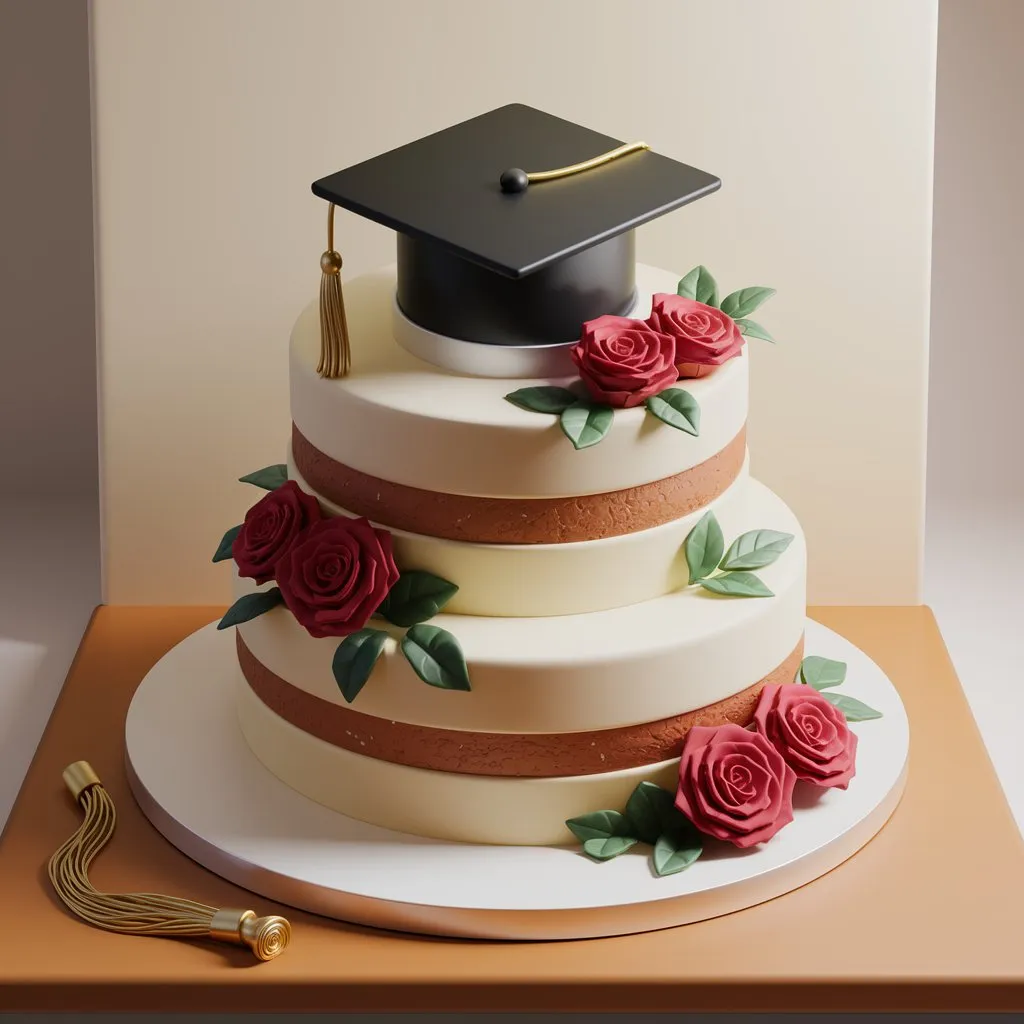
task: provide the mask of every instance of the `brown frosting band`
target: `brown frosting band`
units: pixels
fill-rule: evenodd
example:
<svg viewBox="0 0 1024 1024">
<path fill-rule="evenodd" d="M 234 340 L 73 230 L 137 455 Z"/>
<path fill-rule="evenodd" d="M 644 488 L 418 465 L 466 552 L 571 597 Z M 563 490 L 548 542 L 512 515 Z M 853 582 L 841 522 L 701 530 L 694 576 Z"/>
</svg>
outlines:
<svg viewBox="0 0 1024 1024">
<path fill-rule="evenodd" d="M 782 664 L 752 686 L 725 700 L 661 721 L 605 730 L 556 734 L 482 733 L 443 729 L 381 719 L 309 694 L 274 674 L 253 656 L 236 630 L 238 661 L 249 686 L 271 711 L 303 731 L 333 745 L 380 760 L 431 770 L 490 776 L 535 777 L 576 776 L 605 773 L 661 762 L 680 755 L 684 738 L 692 726 L 716 726 L 728 723 L 749 725 L 761 690 L 766 683 L 788 683 L 794 680 L 803 654 L 803 638 Z"/>
<path fill-rule="evenodd" d="M 435 492 L 386 481 L 338 463 L 313 446 L 293 423 L 292 436 L 293 459 L 300 474 L 316 493 L 358 516 L 364 516 L 383 526 L 422 535 L 470 543 L 521 544 L 549 544 L 591 540 L 639 532 L 682 517 L 709 503 L 728 488 L 742 469 L 745 455 L 745 426 L 727 446 L 703 463 L 663 480 L 609 493 L 550 498 L 500 498 L 458 495 Z"/>
</svg>

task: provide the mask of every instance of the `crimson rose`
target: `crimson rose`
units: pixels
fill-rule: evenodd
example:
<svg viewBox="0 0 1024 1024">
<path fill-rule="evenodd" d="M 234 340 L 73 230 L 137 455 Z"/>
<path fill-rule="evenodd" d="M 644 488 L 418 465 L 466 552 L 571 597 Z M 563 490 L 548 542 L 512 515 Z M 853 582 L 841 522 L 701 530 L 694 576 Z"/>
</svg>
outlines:
<svg viewBox="0 0 1024 1024">
<path fill-rule="evenodd" d="M 718 309 L 692 299 L 665 293 L 653 295 L 652 310 L 648 322 L 653 329 L 672 336 L 675 341 L 675 361 L 680 377 L 701 377 L 715 367 L 738 355 L 744 343 L 744 338 L 734 320 Z"/>
<path fill-rule="evenodd" d="M 756 729 L 771 742 L 795 773 L 797 778 L 825 788 L 835 787 L 845 789 L 855 772 L 857 736 L 849 730 L 844 714 L 811 686 L 797 684 L 768 684 L 763 688 L 754 716 Z"/>
<path fill-rule="evenodd" d="M 286 483 L 267 494 L 246 513 L 243 524 L 232 545 L 232 555 L 240 576 L 253 578 L 260 585 L 274 578 L 274 567 L 307 527 L 323 518 L 317 499 L 305 493 L 293 480 Z"/>
<path fill-rule="evenodd" d="M 668 387 L 678 379 L 675 363 L 675 343 L 669 335 L 654 329 L 645 321 L 610 315 L 605 315 L 584 323 L 580 341 L 570 351 L 583 381 L 594 400 L 618 408 L 633 408 Z"/>
<path fill-rule="evenodd" d="M 276 566 L 276 580 L 286 605 L 299 623 L 314 637 L 345 636 L 362 629 L 397 580 L 399 573 L 393 558 L 391 536 L 387 531 L 375 528 L 364 518 L 334 517 L 314 523 Z"/>
<path fill-rule="evenodd" d="M 792 796 L 796 777 L 782 756 L 763 735 L 733 724 L 716 727 L 693 726 L 685 738 L 680 762 L 676 806 L 701 832 L 743 848 L 767 841 L 793 819 Z"/>
</svg>

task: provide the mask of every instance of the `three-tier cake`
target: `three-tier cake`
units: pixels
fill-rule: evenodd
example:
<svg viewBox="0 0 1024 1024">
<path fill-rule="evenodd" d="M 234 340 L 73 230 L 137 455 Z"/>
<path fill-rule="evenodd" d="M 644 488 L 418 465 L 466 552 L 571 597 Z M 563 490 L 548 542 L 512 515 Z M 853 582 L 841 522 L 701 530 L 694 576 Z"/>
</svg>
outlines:
<svg viewBox="0 0 1024 1024">
<path fill-rule="evenodd" d="M 833 869 L 871 840 L 897 806 L 906 777 L 910 729 L 896 689 L 862 651 L 805 615 L 806 546 L 794 513 L 751 474 L 747 448 L 749 349 L 773 341 L 760 308 L 774 290 L 718 279 L 702 264 L 680 275 L 636 262 L 635 228 L 717 190 L 719 179 L 635 142 L 628 143 L 513 103 L 313 182 L 328 217 L 319 298 L 299 314 L 289 344 L 291 423 L 274 462 L 241 477 L 255 501 L 217 545 L 213 561 L 231 563 L 233 600 L 224 616 L 177 644 L 145 675 L 124 726 L 126 767 L 133 794 L 156 828 L 193 859 L 244 887 L 325 916 L 393 929 L 500 940 L 581 938 L 669 927 L 739 910 L 783 894 Z M 338 209 L 369 218 L 397 232 L 396 263 L 344 282 L 334 236 Z"/>
<path fill-rule="evenodd" d="M 313 191 L 334 206 L 348 208 L 398 230 L 398 265 L 345 282 L 342 310 L 329 290 L 341 260 L 324 259 L 326 293 L 299 316 L 290 341 L 291 434 L 285 462 L 250 477 L 270 492 L 222 543 L 219 558 L 235 557 L 234 605 L 222 625 L 237 625 L 238 715 L 248 744 L 262 763 L 289 787 L 343 814 L 401 832 L 476 843 L 549 846 L 573 841 L 565 822 L 607 808 L 622 808 L 644 780 L 674 790 L 684 744 L 693 727 L 751 726 L 763 688 L 795 681 L 804 651 L 806 552 L 799 523 L 781 500 L 749 474 L 747 337 L 771 338 L 749 315 L 772 291 L 762 287 L 722 293 L 705 267 L 682 276 L 635 263 L 633 228 L 719 187 L 712 175 L 514 104 L 318 181 Z M 345 338 L 329 338 L 331 317 Z"/>
</svg>

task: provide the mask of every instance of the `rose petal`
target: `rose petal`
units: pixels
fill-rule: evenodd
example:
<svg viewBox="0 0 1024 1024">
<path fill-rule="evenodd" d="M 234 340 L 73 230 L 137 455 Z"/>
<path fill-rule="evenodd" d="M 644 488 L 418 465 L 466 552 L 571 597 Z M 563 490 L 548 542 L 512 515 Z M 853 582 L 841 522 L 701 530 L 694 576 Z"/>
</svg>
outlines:
<svg viewBox="0 0 1024 1024">
<path fill-rule="evenodd" d="M 387 532 L 373 527 L 367 519 L 337 518 L 323 521 L 310 528 L 303 542 L 295 546 L 279 566 L 279 584 L 285 604 L 312 636 L 345 636 L 362 628 L 400 574 L 393 558 L 390 536 Z"/>
<path fill-rule="evenodd" d="M 675 363 L 680 364 L 701 364 L 718 365 L 738 355 L 744 343 L 744 338 L 735 322 L 720 310 L 681 296 L 659 293 L 653 297 L 652 312 L 648 322 L 654 329 L 671 335 L 675 341 Z"/>
<path fill-rule="evenodd" d="M 695 727 L 687 736 L 681 753 L 676 805 L 702 832 L 744 847 L 765 841 L 792 820 L 792 794 L 796 779 L 794 771 L 761 732 L 751 732 L 732 723 L 715 728 Z M 771 703 L 770 692 L 764 703 Z"/>
<path fill-rule="evenodd" d="M 841 711 L 818 692 L 802 684 L 787 684 L 782 686 L 774 685 L 764 687 L 754 714 L 755 728 L 769 739 L 798 778 L 819 786 L 845 788 L 854 774 L 857 736 L 851 732 Z M 818 735 L 812 735 L 807 724 L 812 720 L 818 725 Z"/>
<path fill-rule="evenodd" d="M 619 408 L 634 407 L 672 384 L 679 377 L 675 367 L 675 341 L 671 336 L 655 331 L 648 322 L 606 315 L 585 324 L 579 342 L 569 351 L 591 396 L 597 401 Z"/>
<path fill-rule="evenodd" d="M 274 578 L 275 565 L 300 538 L 307 527 L 321 519 L 322 515 L 316 499 L 302 491 L 294 481 L 288 481 L 280 487 L 268 493 L 247 512 L 241 528 L 232 545 L 232 554 L 240 576 L 253 578 L 261 584 Z"/>
</svg>

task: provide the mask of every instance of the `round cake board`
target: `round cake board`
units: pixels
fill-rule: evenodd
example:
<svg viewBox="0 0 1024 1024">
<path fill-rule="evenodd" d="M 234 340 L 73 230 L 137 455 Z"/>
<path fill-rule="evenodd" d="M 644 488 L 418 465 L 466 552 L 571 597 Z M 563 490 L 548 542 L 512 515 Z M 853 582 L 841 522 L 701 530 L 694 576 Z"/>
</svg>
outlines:
<svg viewBox="0 0 1024 1024">
<path fill-rule="evenodd" d="M 852 856 L 880 830 L 898 805 L 906 777 L 910 730 L 901 699 L 882 671 L 862 652 L 835 633 L 809 619 L 806 634 L 807 651 L 848 663 L 848 674 L 841 691 L 883 712 L 883 718 L 852 725 L 859 737 L 857 774 L 846 791 L 816 790 L 798 783 L 794 821 L 763 846 L 744 851 L 712 840 L 697 863 L 679 874 L 657 878 L 650 865 L 650 848 L 641 844 L 610 862 L 594 863 L 575 844 L 562 847 L 512 847 L 460 844 L 397 833 L 341 816 L 291 790 L 265 769 L 248 748 L 236 720 L 234 702 L 237 667 L 233 631 L 206 626 L 179 643 L 151 669 L 134 695 L 126 721 L 126 764 L 132 791 L 145 814 L 166 838 L 195 861 L 232 882 L 268 898 L 332 918 L 389 929 L 448 936 L 506 940 L 557 940 L 619 935 L 681 925 L 737 911 L 780 896 L 818 878 Z"/>
</svg>

